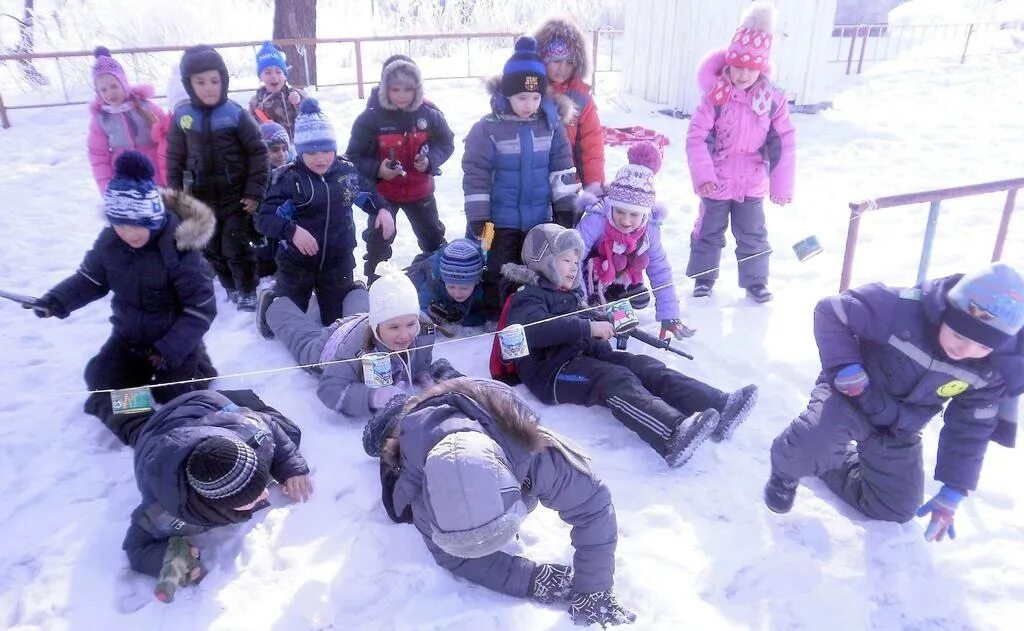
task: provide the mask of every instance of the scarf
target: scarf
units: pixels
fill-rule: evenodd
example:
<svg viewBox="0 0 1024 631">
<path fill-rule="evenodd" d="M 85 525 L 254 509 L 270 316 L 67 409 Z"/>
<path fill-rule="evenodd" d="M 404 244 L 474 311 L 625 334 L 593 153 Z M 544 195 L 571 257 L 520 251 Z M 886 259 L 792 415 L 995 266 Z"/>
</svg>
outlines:
<svg viewBox="0 0 1024 631">
<path fill-rule="evenodd" d="M 606 222 L 604 234 L 598 243 L 593 258 L 593 272 L 595 280 L 602 286 L 606 287 L 624 274 L 629 278 L 629 284 L 641 283 L 643 279 L 642 275 L 649 262 L 649 256 L 645 253 L 637 255 L 637 250 L 646 236 L 646 224 L 628 234 L 618 230 L 610 218 Z"/>
</svg>

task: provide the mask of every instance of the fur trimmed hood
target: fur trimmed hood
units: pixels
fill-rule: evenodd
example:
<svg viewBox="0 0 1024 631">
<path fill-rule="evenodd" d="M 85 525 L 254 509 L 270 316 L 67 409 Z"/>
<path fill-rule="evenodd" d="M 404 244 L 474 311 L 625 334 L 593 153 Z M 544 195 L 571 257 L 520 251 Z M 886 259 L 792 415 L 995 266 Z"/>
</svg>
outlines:
<svg viewBox="0 0 1024 631">
<path fill-rule="evenodd" d="M 723 73 L 727 65 L 726 60 L 727 50 L 723 48 L 709 53 L 700 63 L 698 67 L 698 85 L 702 94 L 706 94 L 713 89 L 719 78 Z M 771 81 L 773 69 L 769 61 L 761 75 L 767 80 Z"/>
<path fill-rule="evenodd" d="M 180 250 L 202 250 L 212 238 L 215 228 L 215 217 L 213 211 L 205 204 L 194 197 L 183 192 L 169 189 L 160 189 L 161 196 L 167 210 L 172 212 L 178 217 L 180 222 L 175 230 L 175 237 L 176 247 Z"/>
<path fill-rule="evenodd" d="M 414 78 L 416 95 L 413 101 L 407 108 L 402 108 L 406 111 L 415 111 L 424 103 L 424 91 L 421 72 L 416 63 L 403 55 L 396 55 L 383 66 L 381 75 L 380 88 L 377 92 L 377 100 L 381 107 L 390 110 L 400 109 L 390 101 L 388 94 L 389 82 L 399 73 L 410 75 Z"/>
<path fill-rule="evenodd" d="M 552 94 L 550 90 L 542 99 L 541 109 L 545 107 L 545 101 L 553 102 L 558 117 L 563 125 L 569 125 L 575 118 L 577 113 L 575 106 L 570 97 L 563 94 Z M 501 79 L 502 75 L 498 74 L 484 80 L 484 86 L 491 98 L 492 111 L 496 114 L 511 114 L 511 108 L 507 98 L 501 92 Z"/>
<path fill-rule="evenodd" d="M 537 42 L 537 47 L 542 60 L 544 50 L 548 43 L 557 38 L 565 40 L 573 55 L 573 60 L 576 65 L 574 77 L 579 78 L 588 77 L 590 73 L 591 61 L 589 57 L 589 52 L 583 32 L 574 19 L 567 15 L 562 15 L 549 18 L 535 30 L 533 36 Z"/>
</svg>

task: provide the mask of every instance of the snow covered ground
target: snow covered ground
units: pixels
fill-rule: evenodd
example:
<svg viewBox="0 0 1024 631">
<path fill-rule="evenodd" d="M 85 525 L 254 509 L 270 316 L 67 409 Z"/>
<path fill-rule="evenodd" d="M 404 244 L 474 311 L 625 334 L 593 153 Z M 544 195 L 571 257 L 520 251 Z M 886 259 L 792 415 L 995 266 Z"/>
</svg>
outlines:
<svg viewBox="0 0 1024 631">
<path fill-rule="evenodd" d="M 835 108 L 813 116 L 794 115 L 798 133 L 798 191 L 792 206 L 768 209 L 775 302 L 754 306 L 735 285 L 736 269 L 728 248 L 715 297 L 695 301 L 683 276 L 696 200 L 690 189 L 683 147 L 686 122 L 648 113 L 654 106 L 604 90 L 598 100 L 605 125 L 648 125 L 673 139 L 656 187 L 672 210 L 666 230 L 688 324 L 700 331 L 686 346 L 698 358 L 693 363 L 663 353 L 659 358 L 726 390 L 756 381 L 763 395 L 752 417 L 729 444 L 706 445 L 684 469 L 674 471 L 601 408 L 541 407 L 542 422 L 584 444 L 613 493 L 620 526 L 616 591 L 638 614 L 637 629 L 1016 629 L 1024 612 L 1024 468 L 1017 452 L 991 447 L 980 487 L 959 513 L 957 542 L 924 543 L 922 520 L 902 526 L 859 518 L 814 480 L 801 488 L 794 511 L 786 516 L 771 515 L 760 502 L 771 439 L 802 409 L 818 368 L 810 317 L 815 301 L 837 289 L 850 200 L 1021 176 L 1024 92 L 1016 88 L 1024 63 L 1020 54 L 956 64 L 893 62 L 877 65 L 834 98 Z M 434 564 L 414 528 L 391 524 L 380 505 L 377 464 L 361 452 L 360 426 L 326 411 L 315 397 L 313 378 L 292 366 L 284 347 L 258 337 L 251 316 L 234 311 L 218 289 L 222 310 L 206 339 L 216 366 L 225 375 L 280 367 L 276 374 L 219 378 L 219 388 L 253 388 L 304 428 L 303 450 L 314 470 L 316 494 L 308 504 L 291 506 L 275 491 L 275 507 L 247 524 L 215 531 L 198 538 L 210 576 L 166 607 L 152 599 L 153 580 L 131 573 L 119 545 L 138 497 L 132 473 L 132 456 L 96 420 L 81 413 L 84 365 L 109 333 L 107 300 L 96 303 L 62 321 L 37 319 L 10 302 L 0 304 L 3 398 L 0 407 L 0 469 L 5 505 L 0 517 L 0 625 L 20 629 L 497 629 L 571 628 L 565 611 L 504 597 L 456 579 Z M 87 118 L 85 107 L 18 112 L 15 127 L 0 133 L 5 150 L 0 176 L 1 277 L 3 289 L 38 295 L 73 271 L 103 224 L 84 149 Z M 922 206 L 880 211 L 863 218 L 855 282 L 913 283 L 927 212 Z M 931 269 L 937 276 L 984 264 L 989 259 L 1004 197 L 995 195 L 944 203 Z M 438 185 L 439 206 L 451 237 L 463 233 L 460 171 L 461 139 L 487 106 L 486 95 L 473 81 L 428 85 L 428 95 L 444 110 L 460 142 Z M 527 521 L 515 548 L 538 561 L 569 562 L 569 533 L 554 513 L 540 509 Z M 445 343 L 436 352 L 470 375 L 485 376 L 489 339 Z M 361 102 L 328 90 L 320 95 L 343 143 Z M 798 263 L 789 246 L 810 234 L 817 234 L 826 252 Z M 1018 216 L 1003 258 L 1024 266 L 1024 226 Z M 395 257 L 405 265 L 416 245 L 403 219 Z M 931 470 L 940 421 L 926 430 L 926 465 Z M 626 161 L 624 149 L 609 148 L 608 177 Z M 657 330 L 651 313 L 643 313 L 644 328 Z"/>
</svg>

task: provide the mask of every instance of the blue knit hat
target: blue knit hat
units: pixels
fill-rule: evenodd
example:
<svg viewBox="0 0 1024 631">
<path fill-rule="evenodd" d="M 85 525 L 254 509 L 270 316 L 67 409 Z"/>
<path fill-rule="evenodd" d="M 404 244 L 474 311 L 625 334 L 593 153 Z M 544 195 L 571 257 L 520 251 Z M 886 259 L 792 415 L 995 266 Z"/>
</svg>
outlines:
<svg viewBox="0 0 1024 631">
<path fill-rule="evenodd" d="M 309 97 L 301 102 L 299 115 L 295 118 L 294 133 L 294 142 L 296 153 L 300 154 L 321 151 L 337 151 L 337 145 L 334 130 L 327 116 L 321 111 L 317 99 Z"/>
<path fill-rule="evenodd" d="M 286 129 L 278 123 L 273 121 L 268 121 L 260 125 L 260 131 L 262 139 L 265 145 L 269 146 L 273 145 L 282 144 L 286 146 L 290 146 L 290 140 Z"/>
<path fill-rule="evenodd" d="M 265 41 L 262 46 L 256 54 L 257 70 L 257 76 L 260 76 L 265 69 L 272 66 L 278 66 L 287 77 L 288 73 L 287 63 L 285 54 L 274 46 L 270 41 Z"/>
<path fill-rule="evenodd" d="M 528 36 L 522 36 L 516 41 L 514 53 L 504 66 L 501 81 L 501 91 L 504 96 L 509 97 L 522 92 L 536 92 L 543 95 L 546 91 L 547 85 L 547 76 L 546 67 L 538 54 L 536 40 Z"/>
<path fill-rule="evenodd" d="M 442 251 L 439 265 L 441 277 L 444 283 L 456 285 L 473 285 L 480 281 L 484 263 L 479 246 L 474 242 L 464 238 L 460 238 L 453 241 L 444 247 Z"/>
<path fill-rule="evenodd" d="M 115 175 L 106 188 L 104 199 L 104 211 L 111 225 L 130 225 L 144 227 L 152 231 L 160 230 L 166 223 L 167 215 L 161 196 L 153 179 L 154 171 L 152 164 L 143 154 L 135 151 L 124 151 L 115 162 Z"/>
<path fill-rule="evenodd" d="M 944 322 L 958 333 L 978 343 L 993 349 L 999 347 L 1017 335 L 1024 326 L 1024 280 L 1014 268 L 1003 263 L 994 263 L 983 270 L 963 276 L 946 295 L 949 305 L 944 314 Z"/>
</svg>

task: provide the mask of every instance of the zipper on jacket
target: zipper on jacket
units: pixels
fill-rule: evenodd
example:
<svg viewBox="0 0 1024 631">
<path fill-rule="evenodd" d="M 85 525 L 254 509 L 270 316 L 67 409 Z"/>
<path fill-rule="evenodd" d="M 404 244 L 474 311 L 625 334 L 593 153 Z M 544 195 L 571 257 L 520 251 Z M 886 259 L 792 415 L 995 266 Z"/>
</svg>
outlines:
<svg viewBox="0 0 1024 631">
<path fill-rule="evenodd" d="M 321 245 L 321 252 L 320 271 L 323 271 L 326 258 L 329 225 L 331 208 L 330 201 L 330 194 L 329 187 L 323 175 L 321 175 L 321 180 L 325 187 L 325 191 L 327 202 L 327 210 L 325 220 L 323 243 Z"/>
</svg>

